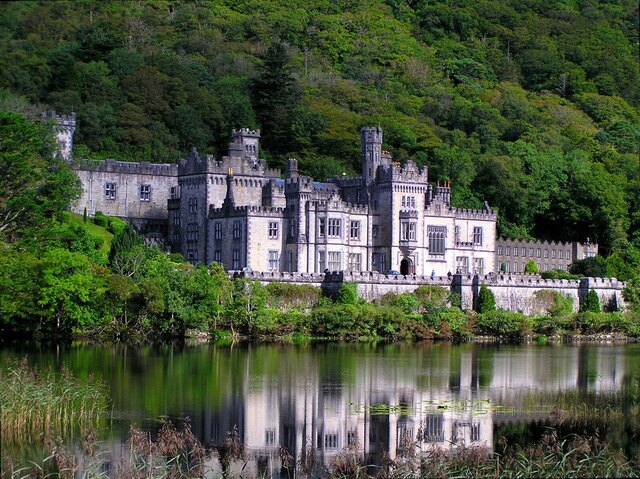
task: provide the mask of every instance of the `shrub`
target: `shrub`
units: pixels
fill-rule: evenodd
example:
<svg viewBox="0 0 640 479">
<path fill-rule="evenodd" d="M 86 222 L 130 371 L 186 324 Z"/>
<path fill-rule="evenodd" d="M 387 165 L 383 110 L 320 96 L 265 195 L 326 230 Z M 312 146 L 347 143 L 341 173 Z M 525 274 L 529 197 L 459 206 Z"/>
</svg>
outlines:
<svg viewBox="0 0 640 479">
<path fill-rule="evenodd" d="M 108 220 L 106 216 L 100 211 L 96 211 L 93 219 L 93 223 L 104 228 L 108 228 Z"/>
<path fill-rule="evenodd" d="M 311 315 L 312 332 L 316 335 L 334 337 L 350 337 L 359 335 L 359 328 L 356 323 L 356 319 L 358 315 L 358 309 L 355 305 L 349 304 L 333 304 L 331 305 L 314 309 Z"/>
<path fill-rule="evenodd" d="M 126 229 L 128 224 L 123 220 L 119 218 L 113 217 L 108 217 L 108 229 L 112 234 L 116 235 L 120 233 Z"/>
<path fill-rule="evenodd" d="M 424 285 L 417 288 L 414 292 L 415 297 L 416 297 L 423 312 L 430 312 L 445 308 L 451 302 L 450 293 L 447 289 L 437 286 L 430 286 Z"/>
<path fill-rule="evenodd" d="M 535 261 L 531 259 L 530 258 L 525 265 L 525 273 L 530 273 L 535 274 L 539 273 L 539 269 Z"/>
<path fill-rule="evenodd" d="M 448 336 L 455 339 L 460 339 L 469 337 L 473 334 L 470 325 L 469 316 L 459 309 L 457 308 L 449 308 L 449 309 L 438 312 L 439 319 L 443 327 L 442 328 L 441 332 L 448 330 Z"/>
<path fill-rule="evenodd" d="M 601 311 L 599 298 L 595 290 L 591 289 L 584 298 L 583 302 L 580 308 L 580 312 L 599 312 Z"/>
<path fill-rule="evenodd" d="M 321 296 L 322 292 L 320 288 L 304 284 L 300 285 L 288 283 L 273 282 L 266 285 L 267 297 L 267 302 L 270 307 L 278 308 L 284 311 L 291 308 L 304 309 L 309 309 L 317 304 Z"/>
<path fill-rule="evenodd" d="M 477 302 L 477 312 L 482 314 L 488 312 L 496 310 L 495 295 L 489 290 L 485 284 L 482 284 L 478 295 Z"/>
<path fill-rule="evenodd" d="M 625 332 L 627 329 L 628 322 L 624 316 L 620 313 L 612 313 L 585 311 L 577 315 L 576 321 L 578 326 L 583 333 L 590 334 L 605 332 Z"/>
<path fill-rule="evenodd" d="M 276 335 L 279 331 L 279 326 L 282 321 L 282 314 L 279 309 L 269 308 L 261 308 L 255 315 L 251 323 L 251 326 L 255 333 L 262 335 Z"/>
<path fill-rule="evenodd" d="M 478 315 L 476 323 L 476 331 L 480 334 L 503 337 L 514 338 L 518 338 L 532 333 L 532 322 L 531 318 L 526 318 L 522 313 L 516 312 L 511 312 L 504 310 L 495 310 Z"/>
<path fill-rule="evenodd" d="M 399 294 L 391 293 L 387 293 L 380 298 L 379 303 L 380 305 L 393 306 L 402 310 L 406 314 L 416 313 L 420 307 L 420 302 L 414 293 L 405 293 Z"/>
<path fill-rule="evenodd" d="M 349 305 L 353 305 L 357 304 L 359 298 L 358 295 L 358 285 L 355 283 L 346 283 L 342 284 L 338 293 L 338 297 L 337 302 L 341 304 Z"/>
<path fill-rule="evenodd" d="M 558 269 L 552 269 L 554 270 L 549 270 L 542 273 L 541 275 L 543 279 L 556 279 L 575 280 L 580 278 L 580 275 L 571 274 L 566 271 Z"/>
</svg>

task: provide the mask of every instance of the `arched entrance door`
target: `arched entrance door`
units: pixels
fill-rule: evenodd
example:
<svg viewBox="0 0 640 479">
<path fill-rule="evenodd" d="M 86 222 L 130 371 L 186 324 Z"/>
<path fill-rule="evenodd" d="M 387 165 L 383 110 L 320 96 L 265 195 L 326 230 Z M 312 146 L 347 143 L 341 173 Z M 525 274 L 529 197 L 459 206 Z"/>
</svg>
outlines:
<svg viewBox="0 0 640 479">
<path fill-rule="evenodd" d="M 407 258 L 405 258 L 401 261 L 400 266 L 400 273 L 403 275 L 413 274 L 414 273 L 413 264 L 411 260 Z"/>
</svg>

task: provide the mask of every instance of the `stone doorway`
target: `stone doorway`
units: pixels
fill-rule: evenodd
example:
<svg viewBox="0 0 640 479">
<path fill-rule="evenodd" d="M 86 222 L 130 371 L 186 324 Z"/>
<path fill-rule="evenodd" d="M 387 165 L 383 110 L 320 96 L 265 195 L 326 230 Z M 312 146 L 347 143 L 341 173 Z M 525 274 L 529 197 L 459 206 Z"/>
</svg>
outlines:
<svg viewBox="0 0 640 479">
<path fill-rule="evenodd" d="M 400 266 L 400 273 L 403 275 L 407 275 L 416 273 L 415 272 L 414 265 L 410 258 L 405 258 L 401 261 Z"/>
</svg>

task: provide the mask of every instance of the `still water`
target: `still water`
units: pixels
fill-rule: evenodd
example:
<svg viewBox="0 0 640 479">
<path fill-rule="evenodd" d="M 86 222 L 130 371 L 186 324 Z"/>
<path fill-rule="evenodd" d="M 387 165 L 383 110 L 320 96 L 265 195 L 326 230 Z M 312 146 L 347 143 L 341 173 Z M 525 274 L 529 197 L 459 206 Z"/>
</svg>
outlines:
<svg viewBox="0 0 640 479">
<path fill-rule="evenodd" d="M 496 345 L 431 343 L 419 344 L 390 344 L 250 345 L 231 347 L 213 345 L 136 347 L 121 345 L 90 345 L 81 343 L 68 345 L 4 345 L 0 351 L 0 360 L 24 357 L 42 369 L 67 367 L 78 377 L 94 376 L 106 382 L 113 407 L 113 418 L 99 437 L 116 462 L 132 422 L 155 434 L 163 417 L 178 423 L 187 416 L 198 439 L 208 447 L 222 444 L 234 426 L 249 453 L 248 469 L 267 476 L 278 476 L 281 446 L 297 459 L 305 452 L 313 449 L 318 467 L 327 467 L 342 449 L 356 441 L 369 465 L 378 463 L 383 453 L 394 459 L 404 437 L 415 438 L 419 430 L 424 443 L 450 449 L 477 445 L 492 449 L 505 433 L 515 441 L 514 430 L 530 439 L 558 413 L 559 400 L 593 402 L 599 395 L 623 395 L 640 383 L 640 344 L 610 345 Z M 611 438 L 632 455 L 637 454 L 639 424 L 630 423 L 600 430 L 600 434 Z"/>
</svg>

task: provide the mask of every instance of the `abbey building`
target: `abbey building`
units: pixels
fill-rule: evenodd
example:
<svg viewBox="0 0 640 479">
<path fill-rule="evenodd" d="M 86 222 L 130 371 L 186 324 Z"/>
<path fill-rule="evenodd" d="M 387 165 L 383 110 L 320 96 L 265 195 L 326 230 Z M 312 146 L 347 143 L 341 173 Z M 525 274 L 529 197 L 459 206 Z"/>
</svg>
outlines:
<svg viewBox="0 0 640 479">
<path fill-rule="evenodd" d="M 380 128 L 362 128 L 361 133 L 362 177 L 336 177 L 327 182 L 320 182 L 299 173 L 296 159 L 289 159 L 283 179 L 280 170 L 269 169 L 259 155 L 260 130 L 233 130 L 227 156 L 220 158 L 198 154 L 195 149 L 177 164 L 129 163 L 110 160 L 93 164 L 75 164 L 75 169 L 82 182 L 83 192 L 74 209 L 77 213 L 102 211 L 105 215 L 125 217 L 149 239 L 163 242 L 192 262 L 221 262 L 227 270 L 249 269 L 259 271 L 316 273 L 327 271 L 397 271 L 403 274 L 443 276 L 455 272 L 484 274 L 495 271 L 496 215 L 487 204 L 480 210 L 461 209 L 450 206 L 450 184 L 429 183 L 427 167 L 420 167 L 410 161 L 402 165 L 393 161 L 389 153 L 382 149 L 383 133 Z M 64 138 L 66 146 L 72 138 Z"/>
</svg>

